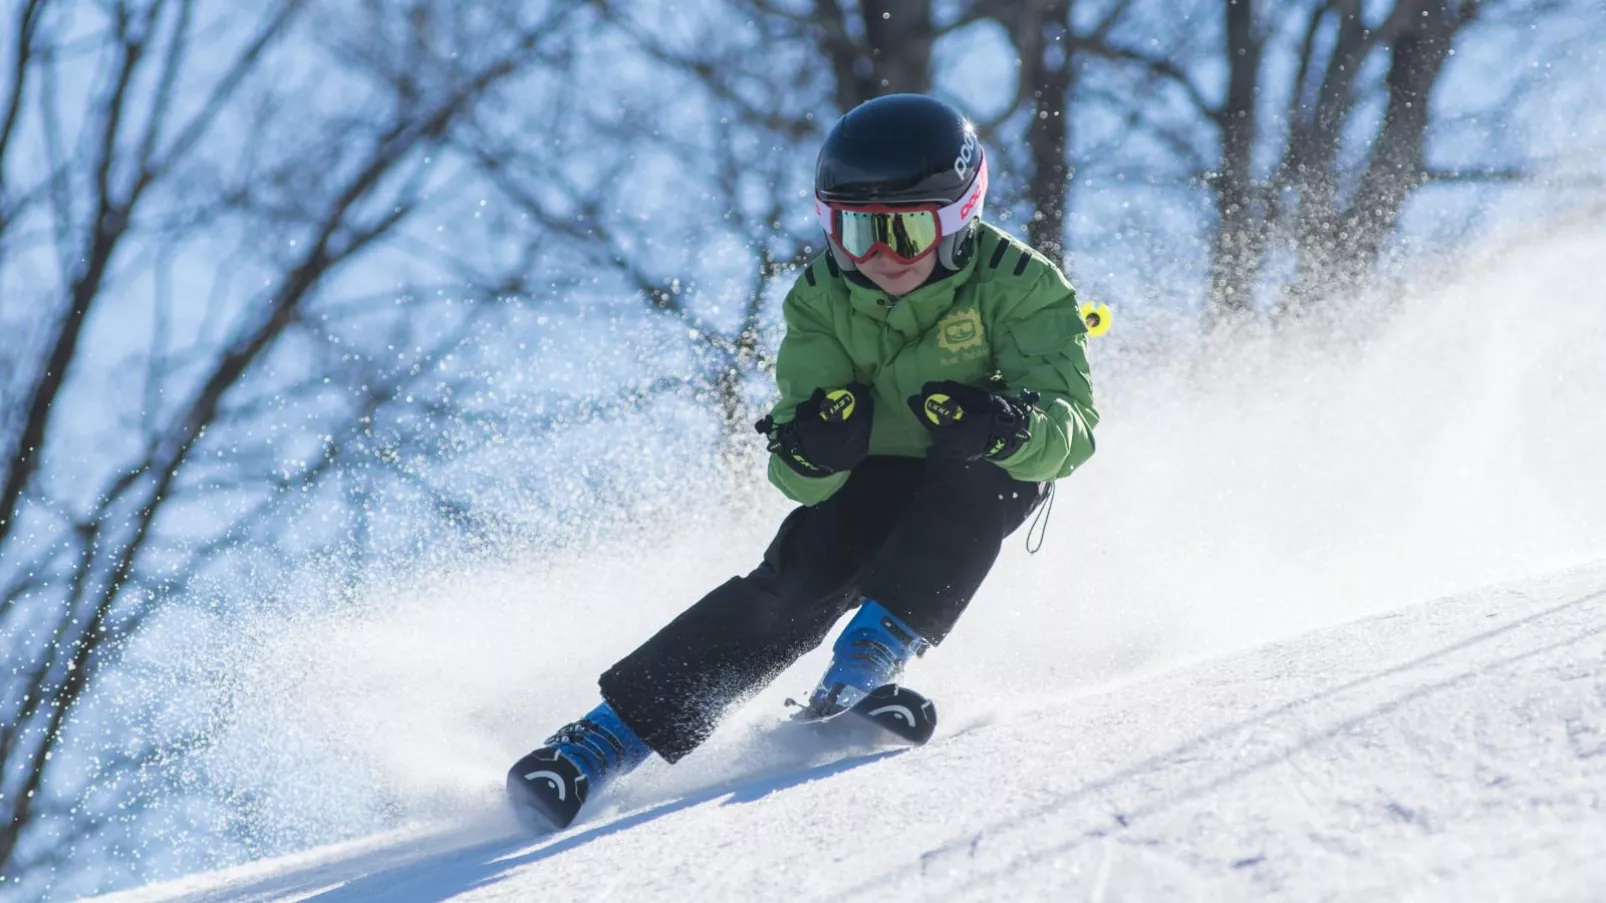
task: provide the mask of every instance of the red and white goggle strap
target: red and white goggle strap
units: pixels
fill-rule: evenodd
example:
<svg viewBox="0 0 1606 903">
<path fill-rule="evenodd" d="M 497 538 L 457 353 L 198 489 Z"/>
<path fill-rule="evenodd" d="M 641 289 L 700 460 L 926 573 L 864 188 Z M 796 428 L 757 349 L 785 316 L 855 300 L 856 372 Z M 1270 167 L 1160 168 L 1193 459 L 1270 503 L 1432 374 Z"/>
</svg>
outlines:
<svg viewBox="0 0 1606 903">
<path fill-rule="evenodd" d="M 940 234 L 945 237 L 959 233 L 970 219 L 978 218 L 982 215 L 988 184 L 988 172 L 987 161 L 984 154 L 979 167 L 977 175 L 968 191 L 957 201 L 938 210 Z"/>
</svg>

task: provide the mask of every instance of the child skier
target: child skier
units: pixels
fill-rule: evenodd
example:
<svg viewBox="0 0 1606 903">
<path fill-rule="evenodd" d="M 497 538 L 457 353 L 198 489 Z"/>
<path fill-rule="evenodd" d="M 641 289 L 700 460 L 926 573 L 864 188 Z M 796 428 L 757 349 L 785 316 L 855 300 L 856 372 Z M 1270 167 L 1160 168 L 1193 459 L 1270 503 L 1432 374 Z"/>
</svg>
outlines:
<svg viewBox="0 0 1606 903">
<path fill-rule="evenodd" d="M 507 778 L 510 797 L 523 820 L 535 827 L 566 828 L 590 794 L 657 754 L 674 763 L 705 741 L 729 706 L 757 691 L 822 640 L 839 617 L 858 608 L 833 647 L 834 659 L 801 714 L 806 718 L 831 718 L 899 677 L 906 663 L 946 637 L 992 566 L 1003 542 L 1040 503 L 1050 484 L 1090 459 L 1097 416 L 1090 386 L 1083 323 L 1072 287 L 1053 263 L 980 218 L 988 183 L 987 159 L 972 127 L 955 109 L 931 97 L 904 94 L 870 100 L 842 117 L 826 136 L 816 167 L 815 207 L 828 247 L 804 271 L 783 303 L 786 330 L 775 365 L 780 401 L 759 426 L 769 437 L 771 482 L 800 506 L 784 520 L 757 570 L 717 587 L 600 677 L 602 703 L 514 765 Z"/>
</svg>

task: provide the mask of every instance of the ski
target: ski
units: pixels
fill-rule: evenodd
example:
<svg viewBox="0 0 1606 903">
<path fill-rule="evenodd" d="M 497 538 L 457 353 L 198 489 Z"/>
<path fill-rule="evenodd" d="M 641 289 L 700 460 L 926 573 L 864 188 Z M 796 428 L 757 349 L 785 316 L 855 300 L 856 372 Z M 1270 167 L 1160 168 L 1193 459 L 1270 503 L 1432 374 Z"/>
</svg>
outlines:
<svg viewBox="0 0 1606 903">
<path fill-rule="evenodd" d="M 588 779 L 574 763 L 551 748 L 541 748 L 522 758 L 508 772 L 506 780 L 507 799 L 520 825 L 531 834 L 542 835 L 565 829 L 574 821 L 588 795 Z"/>
<path fill-rule="evenodd" d="M 849 714 L 886 731 L 912 746 L 922 746 L 931 739 L 937 727 L 937 715 L 934 703 L 918 692 L 889 683 L 873 691 L 849 709 Z"/>
<path fill-rule="evenodd" d="M 816 712 L 788 698 L 787 703 L 803 710 L 793 715 L 793 722 L 809 729 L 846 742 L 862 741 L 875 745 L 896 745 L 919 746 L 931 740 L 937 725 L 937 715 L 934 703 L 923 695 L 911 689 L 888 683 L 872 691 L 849 708 L 827 713 Z"/>
</svg>

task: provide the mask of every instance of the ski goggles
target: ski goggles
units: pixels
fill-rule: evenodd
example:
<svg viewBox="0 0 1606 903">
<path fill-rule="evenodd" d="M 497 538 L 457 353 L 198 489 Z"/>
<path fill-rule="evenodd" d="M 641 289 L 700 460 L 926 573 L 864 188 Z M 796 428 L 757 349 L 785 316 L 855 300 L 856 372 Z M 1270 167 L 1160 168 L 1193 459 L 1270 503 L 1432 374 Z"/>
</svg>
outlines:
<svg viewBox="0 0 1606 903">
<path fill-rule="evenodd" d="M 945 236 L 957 234 L 972 217 L 980 215 L 987 185 L 987 169 L 984 159 L 970 190 L 956 202 L 945 205 L 935 203 L 898 205 L 832 203 L 816 197 L 815 211 L 822 227 L 841 251 L 856 263 L 862 263 L 882 251 L 904 264 L 914 263 L 933 251 Z"/>
</svg>

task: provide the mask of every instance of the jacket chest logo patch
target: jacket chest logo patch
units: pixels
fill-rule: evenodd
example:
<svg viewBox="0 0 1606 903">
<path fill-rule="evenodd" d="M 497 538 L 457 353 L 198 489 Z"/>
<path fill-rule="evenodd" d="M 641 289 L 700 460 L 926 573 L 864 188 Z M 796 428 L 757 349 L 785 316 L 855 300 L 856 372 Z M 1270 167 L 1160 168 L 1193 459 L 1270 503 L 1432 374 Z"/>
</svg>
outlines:
<svg viewBox="0 0 1606 903">
<path fill-rule="evenodd" d="M 979 312 L 975 310 L 965 310 L 951 313 L 941 319 L 937 325 L 939 347 L 946 351 L 955 352 L 984 345 L 983 327 Z"/>
</svg>

